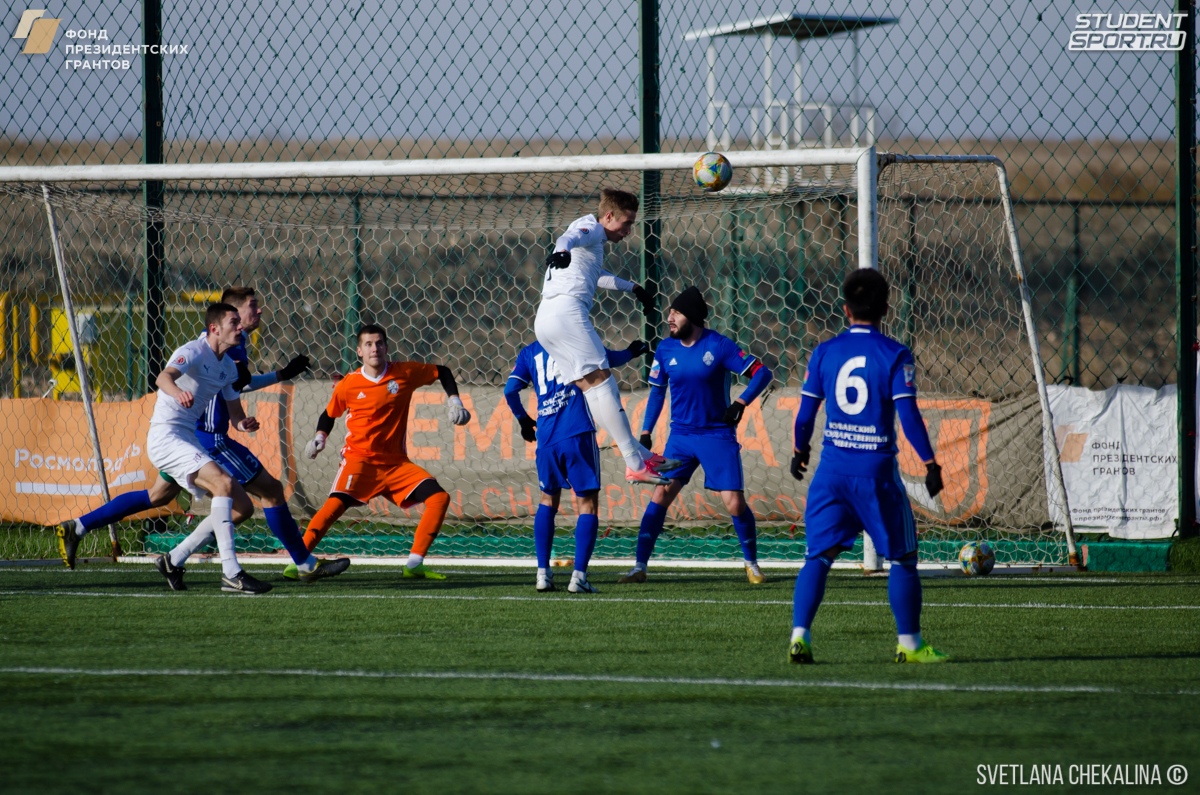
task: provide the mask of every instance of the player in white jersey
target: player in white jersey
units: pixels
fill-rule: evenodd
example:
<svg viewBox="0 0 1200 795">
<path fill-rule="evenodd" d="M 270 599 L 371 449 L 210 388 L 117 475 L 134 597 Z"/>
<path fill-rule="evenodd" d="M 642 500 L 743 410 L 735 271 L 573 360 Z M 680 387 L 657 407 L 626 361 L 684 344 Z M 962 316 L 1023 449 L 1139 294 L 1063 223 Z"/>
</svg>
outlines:
<svg viewBox="0 0 1200 795">
<path fill-rule="evenodd" d="M 627 464 L 626 478 L 629 482 L 665 485 L 670 482 L 658 472 L 678 465 L 648 450 L 635 439 L 621 401 L 616 379 L 612 375 L 603 343 L 593 327 L 590 316 L 596 288 L 632 292 L 647 312 L 653 307 L 653 299 L 643 287 L 604 271 L 603 264 L 605 242 L 620 242 L 631 232 L 639 207 L 638 197 L 625 191 L 603 188 L 597 216 L 588 215 L 573 222 L 556 242 L 555 250 L 548 258 L 542 298 L 535 321 L 535 333 L 538 341 L 558 364 L 563 378 L 579 387 L 595 423 L 612 436 Z"/>
<path fill-rule="evenodd" d="M 205 318 L 207 333 L 203 338 L 189 342 L 171 354 L 168 364 L 155 381 L 159 389 L 147 439 L 147 452 L 153 465 L 195 496 L 212 494 L 212 511 L 189 536 L 155 563 L 173 590 L 185 590 L 183 575 L 186 559 L 215 535 L 223 569 L 222 590 L 253 595 L 271 590 L 271 586 L 248 575 L 237 562 L 234 541 L 234 522 L 250 517 L 254 508 L 244 489 L 213 460 L 196 438 L 196 424 L 213 398 L 219 395 L 226 403 L 231 425 L 244 433 L 258 430 L 258 420 L 246 416 L 233 383 L 238 377 L 237 364 L 224 353 L 241 343 L 241 325 L 237 308 L 219 302 L 208 307 Z"/>
</svg>

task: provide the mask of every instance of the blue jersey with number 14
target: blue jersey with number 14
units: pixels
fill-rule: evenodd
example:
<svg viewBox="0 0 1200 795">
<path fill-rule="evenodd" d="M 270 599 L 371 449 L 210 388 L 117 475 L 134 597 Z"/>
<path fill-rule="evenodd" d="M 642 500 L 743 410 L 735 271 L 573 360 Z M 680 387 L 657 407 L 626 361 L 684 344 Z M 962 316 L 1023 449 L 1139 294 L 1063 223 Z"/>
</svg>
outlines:
<svg viewBox="0 0 1200 795">
<path fill-rule="evenodd" d="M 537 397 L 537 433 L 539 441 L 548 443 L 583 433 L 593 433 L 595 429 L 583 395 L 573 383 L 562 383 L 557 365 L 539 342 L 534 342 L 520 350 L 510 379 L 515 379 L 524 384 L 533 384 Z"/>
<path fill-rule="evenodd" d="M 908 348 L 871 326 L 854 325 L 836 337 L 819 345 L 810 358 L 802 391 L 803 395 L 825 401 L 826 422 L 819 466 L 840 474 L 863 477 L 893 477 L 897 450 L 895 426 L 895 400 L 916 397 L 914 360 Z"/>
</svg>

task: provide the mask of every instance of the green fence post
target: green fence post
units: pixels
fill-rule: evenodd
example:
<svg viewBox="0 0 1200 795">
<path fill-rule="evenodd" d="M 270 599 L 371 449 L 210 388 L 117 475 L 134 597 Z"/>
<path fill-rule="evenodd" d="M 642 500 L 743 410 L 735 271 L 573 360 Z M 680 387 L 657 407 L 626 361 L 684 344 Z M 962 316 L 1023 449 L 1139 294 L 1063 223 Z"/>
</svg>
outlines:
<svg viewBox="0 0 1200 795">
<path fill-rule="evenodd" d="M 1195 501 L 1196 449 L 1196 295 L 1196 162 L 1195 158 L 1196 132 L 1195 128 L 1196 94 L 1195 4 L 1193 0 L 1176 0 L 1176 13 L 1185 14 L 1185 43 L 1176 58 L 1176 276 L 1178 313 L 1176 334 L 1177 348 L 1177 372 L 1179 533 L 1181 537 L 1197 536 Z"/>
<path fill-rule="evenodd" d="M 164 199 L 164 184 L 160 181 L 147 181 L 142 185 L 145 215 L 144 238 L 144 265 L 143 280 L 145 307 L 145 373 L 151 390 L 156 389 L 155 380 L 164 367 L 167 353 L 166 342 L 164 279 L 165 244 L 162 211 Z M 163 161 L 163 138 L 162 57 L 158 50 L 161 44 L 161 0 L 143 0 L 143 31 L 143 163 L 160 165 Z"/>
<path fill-rule="evenodd" d="M 355 336 L 360 323 L 361 313 L 361 298 L 360 285 L 362 278 L 362 242 L 361 225 L 362 221 L 361 194 L 356 194 L 352 200 L 354 235 L 352 250 L 353 266 L 352 274 L 347 285 L 347 308 L 344 325 L 342 364 L 342 373 L 350 373 L 355 367 L 357 358 Z"/>
<path fill-rule="evenodd" d="M 1080 236 L 1080 202 L 1073 202 L 1073 234 L 1071 271 L 1068 277 L 1064 311 L 1062 369 L 1060 380 L 1069 380 L 1072 385 L 1080 386 L 1080 331 L 1078 302 L 1080 285 L 1080 271 L 1082 263 L 1082 250 Z"/>
<path fill-rule="evenodd" d="M 640 66 L 639 95 L 640 105 L 639 114 L 641 150 L 645 154 L 660 152 L 659 63 L 659 10 L 657 0 L 639 0 L 639 56 Z M 641 214 L 640 231 L 642 239 L 640 258 L 640 276 L 643 287 L 655 296 L 662 285 L 659 261 L 662 229 L 660 215 L 661 173 L 656 172 L 643 172 L 640 200 Z M 657 344 L 660 321 L 657 300 L 654 307 L 644 314 L 644 338 L 653 346 Z M 644 376 L 648 377 L 648 368 L 643 366 Z"/>
</svg>

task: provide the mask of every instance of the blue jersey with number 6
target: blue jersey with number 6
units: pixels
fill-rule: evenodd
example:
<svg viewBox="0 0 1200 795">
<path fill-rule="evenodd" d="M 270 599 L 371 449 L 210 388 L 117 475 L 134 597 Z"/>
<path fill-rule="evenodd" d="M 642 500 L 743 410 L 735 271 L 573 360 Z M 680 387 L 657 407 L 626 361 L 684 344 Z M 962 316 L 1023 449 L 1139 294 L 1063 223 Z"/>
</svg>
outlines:
<svg viewBox="0 0 1200 795">
<path fill-rule="evenodd" d="M 802 395 L 825 401 L 826 421 L 819 465 L 835 473 L 861 477 L 893 477 L 897 452 L 894 402 L 898 399 L 916 397 L 914 360 L 908 348 L 871 326 L 853 325 L 838 336 L 817 346 L 809 360 Z"/>
</svg>

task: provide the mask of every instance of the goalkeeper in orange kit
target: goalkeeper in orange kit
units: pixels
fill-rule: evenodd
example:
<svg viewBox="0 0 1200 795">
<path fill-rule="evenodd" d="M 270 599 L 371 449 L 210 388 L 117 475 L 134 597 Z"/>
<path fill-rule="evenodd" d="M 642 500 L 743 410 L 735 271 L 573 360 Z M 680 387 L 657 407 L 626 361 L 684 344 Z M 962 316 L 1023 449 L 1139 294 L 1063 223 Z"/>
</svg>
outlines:
<svg viewBox="0 0 1200 795">
<path fill-rule="evenodd" d="M 442 526 L 449 504 L 449 496 L 430 473 L 409 460 L 406 448 L 407 423 L 412 394 L 416 389 L 440 381 L 447 395 L 449 418 L 454 425 L 466 425 L 471 416 L 462 404 L 452 372 L 445 366 L 407 361 L 389 361 L 386 331 L 375 323 L 362 326 L 357 333 L 357 353 L 363 366 L 336 383 L 330 402 L 318 420 L 316 433 L 304 452 L 312 460 L 322 451 L 336 418 L 346 413 L 347 433 L 340 466 L 328 499 L 310 522 L 303 539 L 311 552 L 347 508 L 364 504 L 380 494 L 401 507 L 424 503 L 424 512 L 418 524 L 411 553 L 403 571 L 404 577 L 443 580 L 445 576 L 424 566 L 424 558 Z"/>
</svg>

